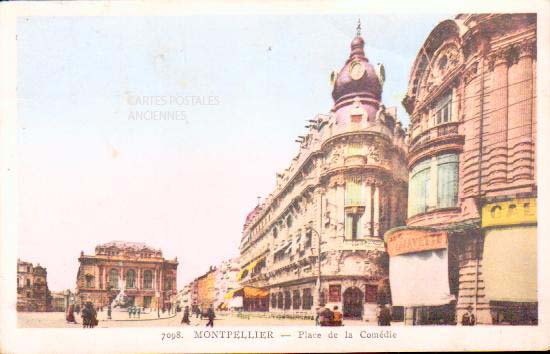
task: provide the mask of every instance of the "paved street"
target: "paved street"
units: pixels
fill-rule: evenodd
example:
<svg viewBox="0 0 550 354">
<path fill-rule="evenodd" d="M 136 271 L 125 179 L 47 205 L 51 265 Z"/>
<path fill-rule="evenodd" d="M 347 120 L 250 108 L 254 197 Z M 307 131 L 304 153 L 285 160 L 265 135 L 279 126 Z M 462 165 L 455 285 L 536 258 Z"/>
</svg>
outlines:
<svg viewBox="0 0 550 354">
<path fill-rule="evenodd" d="M 143 315 L 141 319 L 128 320 L 128 314 L 124 312 L 118 313 L 114 312 L 113 320 L 106 320 L 106 312 L 99 312 L 98 316 L 99 322 L 98 328 L 125 327 L 152 327 L 183 326 L 180 324 L 183 313 L 179 312 L 176 316 L 172 315 L 172 317 L 157 319 L 157 313 Z M 82 320 L 80 316 L 77 316 L 78 324 L 70 324 L 65 321 L 65 314 L 60 312 L 20 312 L 18 315 L 18 326 L 26 328 L 78 328 L 82 326 Z M 215 322 L 215 326 L 249 326 L 253 325 L 260 326 L 307 325 L 313 325 L 314 321 L 308 320 L 291 319 L 255 318 L 245 319 L 237 317 L 236 315 L 218 314 Z M 362 321 L 352 320 L 344 320 L 344 326 L 353 326 L 370 325 Z M 206 320 L 197 319 L 193 316 L 191 319 L 191 326 L 205 326 Z"/>
</svg>

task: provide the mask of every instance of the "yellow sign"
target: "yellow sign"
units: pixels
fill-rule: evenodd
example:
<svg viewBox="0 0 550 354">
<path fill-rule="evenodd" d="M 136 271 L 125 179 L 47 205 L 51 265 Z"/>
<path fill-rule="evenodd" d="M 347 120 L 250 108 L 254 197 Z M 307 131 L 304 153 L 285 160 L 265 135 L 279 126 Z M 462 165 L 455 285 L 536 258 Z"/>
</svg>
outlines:
<svg viewBox="0 0 550 354">
<path fill-rule="evenodd" d="M 507 201 L 492 203 L 483 206 L 482 213 L 482 227 L 502 226 L 524 224 L 537 224 L 536 198 L 523 198 L 521 199 L 515 199 Z"/>
<path fill-rule="evenodd" d="M 391 257 L 402 254 L 418 252 L 430 250 L 441 249 L 447 248 L 447 233 L 444 231 L 435 231 L 437 232 L 412 229 L 406 229 L 404 230 L 397 231 L 388 236 L 387 242 L 387 248 L 389 256 Z"/>
</svg>

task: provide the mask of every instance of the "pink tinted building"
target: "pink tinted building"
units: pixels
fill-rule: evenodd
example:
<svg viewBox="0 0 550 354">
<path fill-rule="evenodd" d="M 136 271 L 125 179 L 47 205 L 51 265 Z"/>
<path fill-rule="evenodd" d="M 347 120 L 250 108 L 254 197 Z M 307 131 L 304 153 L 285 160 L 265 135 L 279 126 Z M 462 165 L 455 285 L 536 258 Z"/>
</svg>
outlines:
<svg viewBox="0 0 550 354">
<path fill-rule="evenodd" d="M 393 305 L 406 307 L 406 324 L 448 323 L 462 323 L 463 314 L 471 311 L 479 324 L 535 324 L 537 319 L 536 248 L 536 199 L 537 193 L 536 170 L 536 14 L 501 14 L 463 15 L 440 23 L 434 28 L 419 51 L 411 71 L 408 93 L 402 103 L 411 116 L 408 157 L 409 183 L 407 227 L 389 230 L 384 237 L 390 254 L 390 277 Z"/>
</svg>

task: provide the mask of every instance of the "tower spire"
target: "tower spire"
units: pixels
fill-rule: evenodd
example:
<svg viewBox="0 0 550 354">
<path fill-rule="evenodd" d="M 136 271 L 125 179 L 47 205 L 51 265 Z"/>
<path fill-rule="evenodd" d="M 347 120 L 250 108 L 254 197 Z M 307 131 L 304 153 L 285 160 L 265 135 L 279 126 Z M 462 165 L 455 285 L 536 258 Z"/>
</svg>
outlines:
<svg viewBox="0 0 550 354">
<path fill-rule="evenodd" d="M 361 36 L 361 21 L 359 17 L 358 22 L 356 29 L 356 36 L 359 37 Z"/>
</svg>

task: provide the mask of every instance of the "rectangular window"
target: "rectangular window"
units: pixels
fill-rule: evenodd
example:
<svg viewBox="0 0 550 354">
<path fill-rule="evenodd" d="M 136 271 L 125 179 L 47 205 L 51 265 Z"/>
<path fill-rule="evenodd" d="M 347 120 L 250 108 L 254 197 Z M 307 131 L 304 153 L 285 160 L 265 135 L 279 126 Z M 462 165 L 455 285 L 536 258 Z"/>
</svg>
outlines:
<svg viewBox="0 0 550 354">
<path fill-rule="evenodd" d="M 441 98 L 437 103 L 435 108 L 434 123 L 436 125 L 447 123 L 451 121 L 452 111 L 452 93 L 448 93 Z"/>
<path fill-rule="evenodd" d="M 345 205 L 348 206 L 360 205 L 364 205 L 363 194 L 363 185 L 361 177 L 356 177 L 351 179 L 346 182 L 345 199 Z"/>
<path fill-rule="evenodd" d="M 329 302 L 340 302 L 341 300 L 341 285 L 330 285 L 329 288 Z"/>
<path fill-rule="evenodd" d="M 366 284 L 365 295 L 365 302 L 368 303 L 374 303 L 376 302 L 377 294 L 377 286 L 375 285 Z"/>
<path fill-rule="evenodd" d="M 410 217 L 434 209 L 454 207 L 458 204 L 458 154 L 444 154 L 433 159 L 433 163 L 431 158 L 422 161 L 414 166 L 410 173 L 408 207 L 408 216 Z"/>
<path fill-rule="evenodd" d="M 302 309 L 307 310 L 311 309 L 311 308 L 313 304 L 313 299 L 310 288 L 305 288 L 307 289 L 303 289 L 302 308 Z"/>
<path fill-rule="evenodd" d="M 458 187 L 458 156 L 455 154 L 446 154 L 437 157 L 438 178 L 437 195 L 437 206 L 441 208 L 455 207 L 457 203 Z"/>
<path fill-rule="evenodd" d="M 300 291 L 298 290 L 294 290 L 293 292 L 292 301 L 293 309 L 300 309 L 301 304 L 301 300 Z"/>
<path fill-rule="evenodd" d="M 429 158 L 417 164 L 411 171 L 409 186 L 408 209 L 408 213 L 409 217 L 420 213 L 426 212 L 428 204 L 430 188 L 430 167 L 431 159 Z"/>
<path fill-rule="evenodd" d="M 346 240 L 347 239 L 352 240 L 356 240 L 362 237 L 361 229 L 361 225 L 362 215 L 358 214 L 346 214 L 345 225 Z"/>
</svg>

